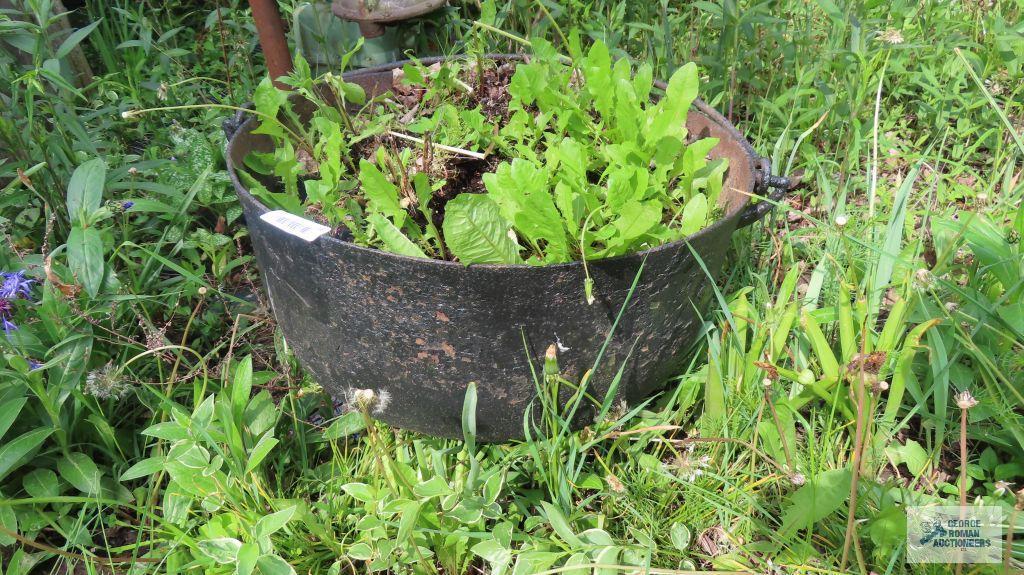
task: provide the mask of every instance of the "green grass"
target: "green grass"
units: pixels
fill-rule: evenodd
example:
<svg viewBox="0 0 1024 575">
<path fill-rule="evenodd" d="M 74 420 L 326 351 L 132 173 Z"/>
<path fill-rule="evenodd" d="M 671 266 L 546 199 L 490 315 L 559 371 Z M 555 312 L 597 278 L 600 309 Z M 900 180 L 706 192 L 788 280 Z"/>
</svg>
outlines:
<svg viewBox="0 0 1024 575">
<path fill-rule="evenodd" d="M 221 107 L 243 104 L 264 73 L 245 3 L 223 0 L 219 13 L 206 3 L 88 2 L 70 16 L 76 28 L 100 22 L 80 43 L 96 77 L 90 85 L 74 86 L 54 70 L 65 56 L 39 23 L 49 17 L 44 3 L 31 0 L 28 23 L 12 24 L 0 13 L 0 43 L 22 47 L 29 60 L 0 55 L 0 271 L 25 270 L 36 282 L 28 299 L 13 299 L 9 319 L 20 326 L 0 341 L 0 573 L 312 573 L 679 573 L 693 570 L 766 573 L 950 573 L 950 565 L 907 565 L 902 506 L 967 498 L 1002 507 L 1006 521 L 1024 532 L 1012 490 L 1024 486 L 1024 206 L 1024 32 L 1021 3 L 718 1 L 687 3 L 596 0 L 520 0 L 482 9 L 487 24 L 521 37 L 559 38 L 571 28 L 608 44 L 617 55 L 652 64 L 661 79 L 691 60 L 701 69 L 702 97 L 733 120 L 780 174 L 803 170 L 806 187 L 779 205 L 767 222 L 737 234 L 691 365 L 654 397 L 637 407 L 605 402 L 602 417 L 575 433 L 552 405 L 529 441 L 494 446 L 473 441 L 475 390 L 466 395 L 466 442 L 428 438 L 371 421 L 367 402 L 335 418 L 332 402 L 302 370 L 274 326 L 222 158 Z M 455 3 L 441 13 L 402 29 L 413 53 L 465 51 L 482 40 L 492 52 L 519 48 L 504 34 L 478 34 L 476 2 Z M 70 175 L 94 157 L 109 168 L 85 193 L 101 193 L 104 211 L 85 235 L 66 198 L 84 191 Z M 966 389 L 978 399 L 963 428 L 956 395 Z M 157 106 L 189 107 L 125 120 L 122 112 Z M 1000 573 L 1001 566 L 965 566 L 963 573 Z M 1024 562 L 1024 545 L 1017 543 L 1013 561 Z"/>
</svg>

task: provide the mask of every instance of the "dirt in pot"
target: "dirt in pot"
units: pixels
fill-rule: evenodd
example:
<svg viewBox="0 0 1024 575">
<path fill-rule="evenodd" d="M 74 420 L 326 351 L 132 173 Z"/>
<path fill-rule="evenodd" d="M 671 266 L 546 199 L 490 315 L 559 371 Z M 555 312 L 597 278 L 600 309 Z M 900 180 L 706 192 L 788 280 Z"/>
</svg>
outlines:
<svg viewBox="0 0 1024 575">
<path fill-rule="evenodd" d="M 300 123 L 288 96 L 267 83 L 261 84 L 254 99 L 262 122 L 257 131 L 268 135 L 277 144 L 273 153 L 251 153 L 245 164 L 258 174 L 277 176 L 281 185 L 274 189 L 256 185 L 249 189 L 266 204 L 331 225 L 338 238 L 408 256 L 455 260 L 464 263 L 545 264 L 622 255 L 680 239 L 713 223 L 722 213 L 716 206 L 727 167 L 725 159 L 711 159 L 714 138 L 695 138 L 685 130 L 686 113 L 697 94 L 697 72 L 692 64 L 677 69 L 663 95 L 654 95 L 650 66 L 631 68 L 625 60 L 612 63 L 606 47 L 598 42 L 572 66 L 541 41 L 523 61 L 495 61 L 476 56 L 426 65 L 413 62 L 394 68 L 386 92 L 366 95 L 361 84 L 328 74 L 318 91 L 312 78 L 295 75 L 290 79 L 299 94 L 315 104 L 311 120 Z"/>
</svg>

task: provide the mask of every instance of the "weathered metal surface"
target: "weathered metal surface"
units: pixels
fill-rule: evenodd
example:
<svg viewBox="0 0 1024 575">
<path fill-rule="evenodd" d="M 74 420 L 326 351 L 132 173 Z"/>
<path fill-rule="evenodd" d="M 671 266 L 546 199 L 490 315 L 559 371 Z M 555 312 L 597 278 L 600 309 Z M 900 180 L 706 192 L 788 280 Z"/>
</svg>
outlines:
<svg viewBox="0 0 1024 575">
<path fill-rule="evenodd" d="M 253 20 L 256 27 L 269 75 L 275 86 L 281 89 L 291 89 L 287 84 L 277 81 L 277 78 L 291 73 L 293 66 L 291 55 L 284 32 L 284 26 L 275 0 L 250 0 L 249 4 L 253 14 Z"/>
<path fill-rule="evenodd" d="M 334 0 L 331 7 L 333 12 L 339 17 L 349 20 L 382 23 L 391 23 L 417 17 L 433 11 L 445 5 L 448 0 Z"/>
<path fill-rule="evenodd" d="M 595 287 L 596 302 L 588 306 L 584 296 L 584 267 L 578 262 L 541 267 L 522 265 L 472 265 L 400 256 L 322 236 L 310 244 L 266 224 L 258 217 L 267 210 L 238 181 L 235 169 L 252 149 L 269 150 L 267 137 L 249 133 L 254 124 L 243 124 L 229 141 L 228 168 L 241 201 L 260 268 L 279 325 L 302 365 L 336 398 L 353 389 L 372 389 L 389 397 L 375 416 L 398 427 L 446 437 L 461 437 L 461 411 L 468 382 L 478 383 L 477 428 L 480 441 L 501 441 L 523 436 L 523 416 L 536 393 L 529 362 L 540 370 L 546 347 L 560 341 L 559 363 L 564 375 L 575 381 L 592 366 L 642 265 L 643 273 L 591 383 L 591 394 L 601 399 L 617 370 L 626 362 L 618 394 L 629 403 L 641 400 L 684 367 L 690 346 L 709 310 L 710 281 L 693 254 L 698 254 L 711 274 L 718 273 L 737 225 L 763 215 L 764 209 L 748 203 L 762 177 L 756 153 L 726 120 L 701 102 L 697 102 L 687 121 L 690 132 L 721 139 L 711 155 L 728 158 L 729 166 L 721 202 L 727 213 L 720 221 L 686 239 L 632 255 L 587 262 Z M 348 74 L 373 94 L 389 89 L 393 65 Z M 583 424 L 593 415 L 584 408 L 577 423 Z"/>
<path fill-rule="evenodd" d="M 331 7 L 333 12 L 339 17 L 344 19 L 358 22 L 362 35 L 366 38 L 377 38 L 384 34 L 383 24 L 391 24 L 424 15 L 445 5 L 448 0 L 333 0 Z"/>
</svg>

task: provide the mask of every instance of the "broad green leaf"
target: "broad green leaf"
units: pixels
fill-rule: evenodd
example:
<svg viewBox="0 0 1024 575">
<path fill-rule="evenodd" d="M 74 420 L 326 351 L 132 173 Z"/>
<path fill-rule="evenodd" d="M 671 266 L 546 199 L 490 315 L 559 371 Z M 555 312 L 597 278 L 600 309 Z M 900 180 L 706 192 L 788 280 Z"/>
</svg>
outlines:
<svg viewBox="0 0 1024 575">
<path fill-rule="evenodd" d="M 707 197 L 703 194 L 696 194 L 687 202 L 682 211 L 680 225 L 680 231 L 684 236 L 688 236 L 697 232 L 704 228 L 707 224 L 709 208 Z"/>
<path fill-rule="evenodd" d="M 784 508 L 781 532 L 786 534 L 798 529 L 806 528 L 836 511 L 849 499 L 852 476 L 850 470 L 845 468 L 824 471 L 811 476 L 805 485 L 792 494 Z"/>
<path fill-rule="evenodd" d="M 688 111 L 692 103 L 698 95 L 698 72 L 695 64 L 691 62 L 675 70 L 668 83 L 665 95 L 655 107 L 649 109 L 649 117 L 647 130 L 645 136 L 648 146 L 656 145 L 663 137 L 670 136 L 680 137 L 685 134 L 685 124 Z"/>
<path fill-rule="evenodd" d="M 255 535 L 257 538 L 268 537 L 282 528 L 294 517 L 297 507 L 294 505 L 285 509 L 262 517 L 257 522 L 255 528 Z"/>
<path fill-rule="evenodd" d="M 86 37 L 104 20 L 100 18 L 84 27 L 76 30 L 69 35 L 61 44 L 53 56 L 57 59 L 64 58 Z"/>
<path fill-rule="evenodd" d="M 13 506 L 7 505 L 0 505 L 0 526 L 9 531 L 15 533 L 19 531 L 18 521 Z M 0 533 L 0 545 L 6 546 L 13 545 L 18 542 L 15 538 L 5 533 Z"/>
<path fill-rule="evenodd" d="M 611 546 L 615 544 L 614 540 L 608 532 L 602 529 L 595 528 L 591 528 L 580 533 L 580 539 L 588 544 L 592 546 Z"/>
<path fill-rule="evenodd" d="M 25 490 L 31 497 L 40 498 L 57 497 L 60 493 L 58 480 L 56 475 L 51 469 L 40 468 L 32 471 L 24 477 L 22 483 Z"/>
<path fill-rule="evenodd" d="M 691 541 L 691 532 L 684 524 L 678 522 L 671 524 L 669 531 L 671 540 L 674 546 L 680 551 L 685 553 L 688 549 Z"/>
<path fill-rule="evenodd" d="M 71 230 L 67 242 L 67 249 L 68 265 L 78 282 L 91 297 L 96 297 L 103 283 L 105 265 L 102 240 L 99 230 L 94 227 L 82 228 L 76 224 Z"/>
<path fill-rule="evenodd" d="M 444 236 L 450 251 L 464 264 L 509 264 L 522 263 L 522 259 L 518 254 L 520 247 L 510 234 L 512 226 L 501 216 L 497 204 L 485 195 L 464 193 L 457 196 L 446 205 L 446 213 L 443 225 Z"/>
<path fill-rule="evenodd" d="M 378 236 L 384 244 L 384 249 L 390 252 L 410 257 L 427 258 L 427 256 L 418 245 L 413 242 L 385 216 L 379 213 L 372 213 L 368 215 L 367 219 L 374 228 Z"/>
<path fill-rule="evenodd" d="M 619 558 L 621 551 L 620 547 L 609 546 L 600 550 L 594 558 L 594 562 L 601 565 L 616 565 L 620 563 Z M 594 568 L 594 575 L 620 575 L 621 571 L 616 568 Z"/>
<path fill-rule="evenodd" d="M 16 397 L 0 403 L 0 438 L 2 438 L 15 420 L 28 399 L 24 397 Z"/>
<path fill-rule="evenodd" d="M 919 477 L 926 471 L 930 464 L 931 458 L 927 451 L 917 441 L 911 440 L 907 440 L 905 444 L 894 443 L 884 448 L 886 454 L 894 465 L 905 464 L 910 472 L 915 477 Z"/>
<path fill-rule="evenodd" d="M 614 93 L 608 89 L 611 83 L 611 58 L 607 46 L 600 40 L 594 42 L 583 61 L 581 68 L 584 76 L 587 89 L 594 99 L 594 108 L 603 116 L 612 115 L 614 100 Z"/>
<path fill-rule="evenodd" d="M 512 552 L 508 549 L 504 547 L 495 539 L 486 539 L 472 546 L 471 551 L 489 563 L 492 571 L 496 572 L 502 569 L 511 562 L 512 556 Z"/>
<path fill-rule="evenodd" d="M 367 209 L 371 212 L 378 212 L 390 217 L 400 229 L 405 223 L 406 211 L 401 207 L 398 187 L 387 179 L 376 165 L 366 160 L 360 160 L 359 169 L 359 179 L 362 191 L 368 202 Z"/>
<path fill-rule="evenodd" d="M 539 572 L 545 571 L 557 561 L 561 560 L 564 556 L 563 552 L 547 551 L 529 550 L 518 553 L 513 570 L 513 575 L 532 575 Z"/>
<path fill-rule="evenodd" d="M 239 540 L 228 537 L 217 538 L 199 541 L 197 545 L 200 552 L 212 559 L 217 563 L 222 564 L 234 563 L 237 559 L 242 544 Z"/>
<path fill-rule="evenodd" d="M 869 535 L 873 543 L 879 547 L 891 549 L 905 543 L 907 535 L 907 519 L 906 510 L 896 505 L 891 505 L 882 509 L 876 516 L 872 518 L 868 530 Z"/>
<path fill-rule="evenodd" d="M 444 496 L 453 493 L 453 491 L 447 482 L 440 476 L 433 476 L 428 480 L 418 484 L 413 487 L 413 492 L 418 498 L 426 499 L 437 496 Z"/>
<path fill-rule="evenodd" d="M 40 428 L 25 433 L 10 441 L 3 444 L 0 448 L 0 480 L 10 472 L 15 469 L 20 461 L 36 448 L 52 433 L 53 429 Z"/>
<path fill-rule="evenodd" d="M 614 253 L 623 253 L 634 249 L 632 243 L 649 231 L 661 221 L 662 209 L 656 201 L 639 202 L 634 200 L 623 205 L 617 218 L 611 222 L 617 232 L 616 239 L 609 244 L 619 247 Z"/>
<path fill-rule="evenodd" d="M 176 441 L 188 438 L 187 430 L 178 423 L 173 421 L 157 423 L 142 431 L 140 434 L 170 441 Z"/>
<path fill-rule="evenodd" d="M 162 502 L 162 511 L 163 519 L 173 525 L 183 526 L 188 516 L 188 513 L 192 503 L 192 499 L 178 483 L 170 481 L 164 491 Z"/>
<path fill-rule="evenodd" d="M 366 503 L 372 502 L 376 501 L 377 494 L 375 489 L 363 483 L 349 483 L 342 486 L 342 490 L 357 500 Z"/>
<path fill-rule="evenodd" d="M 279 440 L 273 437 L 273 431 L 267 431 L 257 442 L 250 451 L 246 468 L 247 473 L 252 471 L 257 468 L 275 446 L 278 444 Z"/>
<path fill-rule="evenodd" d="M 266 134 L 283 138 L 286 134 L 279 123 L 268 118 L 277 118 L 281 108 L 287 103 L 287 94 L 275 87 L 269 77 L 264 77 L 254 91 L 253 102 L 257 111 L 266 116 L 260 118 L 260 126 L 252 132 Z"/>
<path fill-rule="evenodd" d="M 398 513 L 399 524 L 395 539 L 400 543 L 409 541 L 419 517 L 422 502 L 418 501 L 409 501 L 401 506 Z"/>
<path fill-rule="evenodd" d="M 567 520 L 558 508 L 546 501 L 542 501 L 541 504 L 552 528 L 562 541 L 574 548 L 578 548 L 583 547 L 583 543 L 576 535 L 569 525 Z"/>
<path fill-rule="evenodd" d="M 232 410 L 236 418 L 241 418 L 250 399 L 252 387 L 252 360 L 251 356 L 246 356 L 239 363 L 235 369 L 230 392 Z"/>
<path fill-rule="evenodd" d="M 105 184 L 107 166 L 101 158 L 94 158 L 78 166 L 72 174 L 68 184 L 67 199 L 68 214 L 71 221 L 78 221 L 84 223 L 85 218 L 100 208 L 102 200 L 102 195 Z"/>
<path fill-rule="evenodd" d="M 295 570 L 283 559 L 276 555 L 271 555 L 267 554 L 259 557 L 256 562 L 254 573 L 261 575 L 295 575 Z"/>
<path fill-rule="evenodd" d="M 237 555 L 236 575 L 251 575 L 255 568 L 256 563 L 259 557 L 259 546 L 255 543 L 245 543 L 240 548 Z"/>
<path fill-rule="evenodd" d="M 120 476 L 120 481 L 128 481 L 152 475 L 162 470 L 166 463 L 166 458 L 157 456 L 142 460 L 133 465 Z"/>
<path fill-rule="evenodd" d="M 353 435 L 365 429 L 365 420 L 359 411 L 351 411 L 344 414 L 332 423 L 323 433 L 323 438 L 327 440 L 334 440 Z"/>
<path fill-rule="evenodd" d="M 488 195 L 498 206 L 503 217 L 514 224 L 516 230 L 535 246 L 542 240 L 547 242 L 546 253 L 551 254 L 553 261 L 568 261 L 568 242 L 562 217 L 555 205 L 553 197 L 548 185 L 548 172 L 528 161 L 521 158 L 514 158 L 511 163 L 501 163 L 495 173 L 484 174 L 483 181 L 488 191 Z"/>
<path fill-rule="evenodd" d="M 100 492 L 102 474 L 92 459 L 88 455 L 78 452 L 74 452 L 57 461 L 57 466 L 59 474 L 74 487 L 85 494 L 94 495 Z"/>
<path fill-rule="evenodd" d="M 578 567 L 575 569 L 567 569 L 561 573 L 565 575 L 591 575 L 594 571 L 587 566 L 591 565 L 593 562 L 585 553 L 577 552 L 570 556 L 566 561 L 563 567 L 567 568 L 574 567 Z"/>
</svg>

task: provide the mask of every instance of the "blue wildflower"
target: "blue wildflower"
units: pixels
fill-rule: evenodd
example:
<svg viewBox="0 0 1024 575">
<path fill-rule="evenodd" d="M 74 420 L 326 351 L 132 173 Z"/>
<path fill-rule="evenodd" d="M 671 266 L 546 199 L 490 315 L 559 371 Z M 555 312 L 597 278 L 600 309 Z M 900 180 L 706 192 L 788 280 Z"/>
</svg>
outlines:
<svg viewBox="0 0 1024 575">
<path fill-rule="evenodd" d="M 41 368 L 43 364 L 30 358 L 26 358 L 26 360 L 29 366 L 31 371 L 33 371 Z"/>
<path fill-rule="evenodd" d="M 26 278 L 24 269 L 16 272 L 0 272 L 0 279 L 2 279 L 2 283 L 0 283 L 0 298 L 6 299 L 29 298 L 31 294 L 31 286 L 34 282 L 34 280 Z"/>
<path fill-rule="evenodd" d="M 129 200 L 122 203 L 121 208 L 122 206 L 122 210 L 127 210 L 134 206 L 134 202 Z"/>
<path fill-rule="evenodd" d="M 13 311 L 13 306 L 10 300 L 6 298 L 0 298 L 0 326 L 7 335 L 10 335 L 10 332 L 18 329 L 18 326 L 11 321 L 11 315 Z"/>
</svg>

